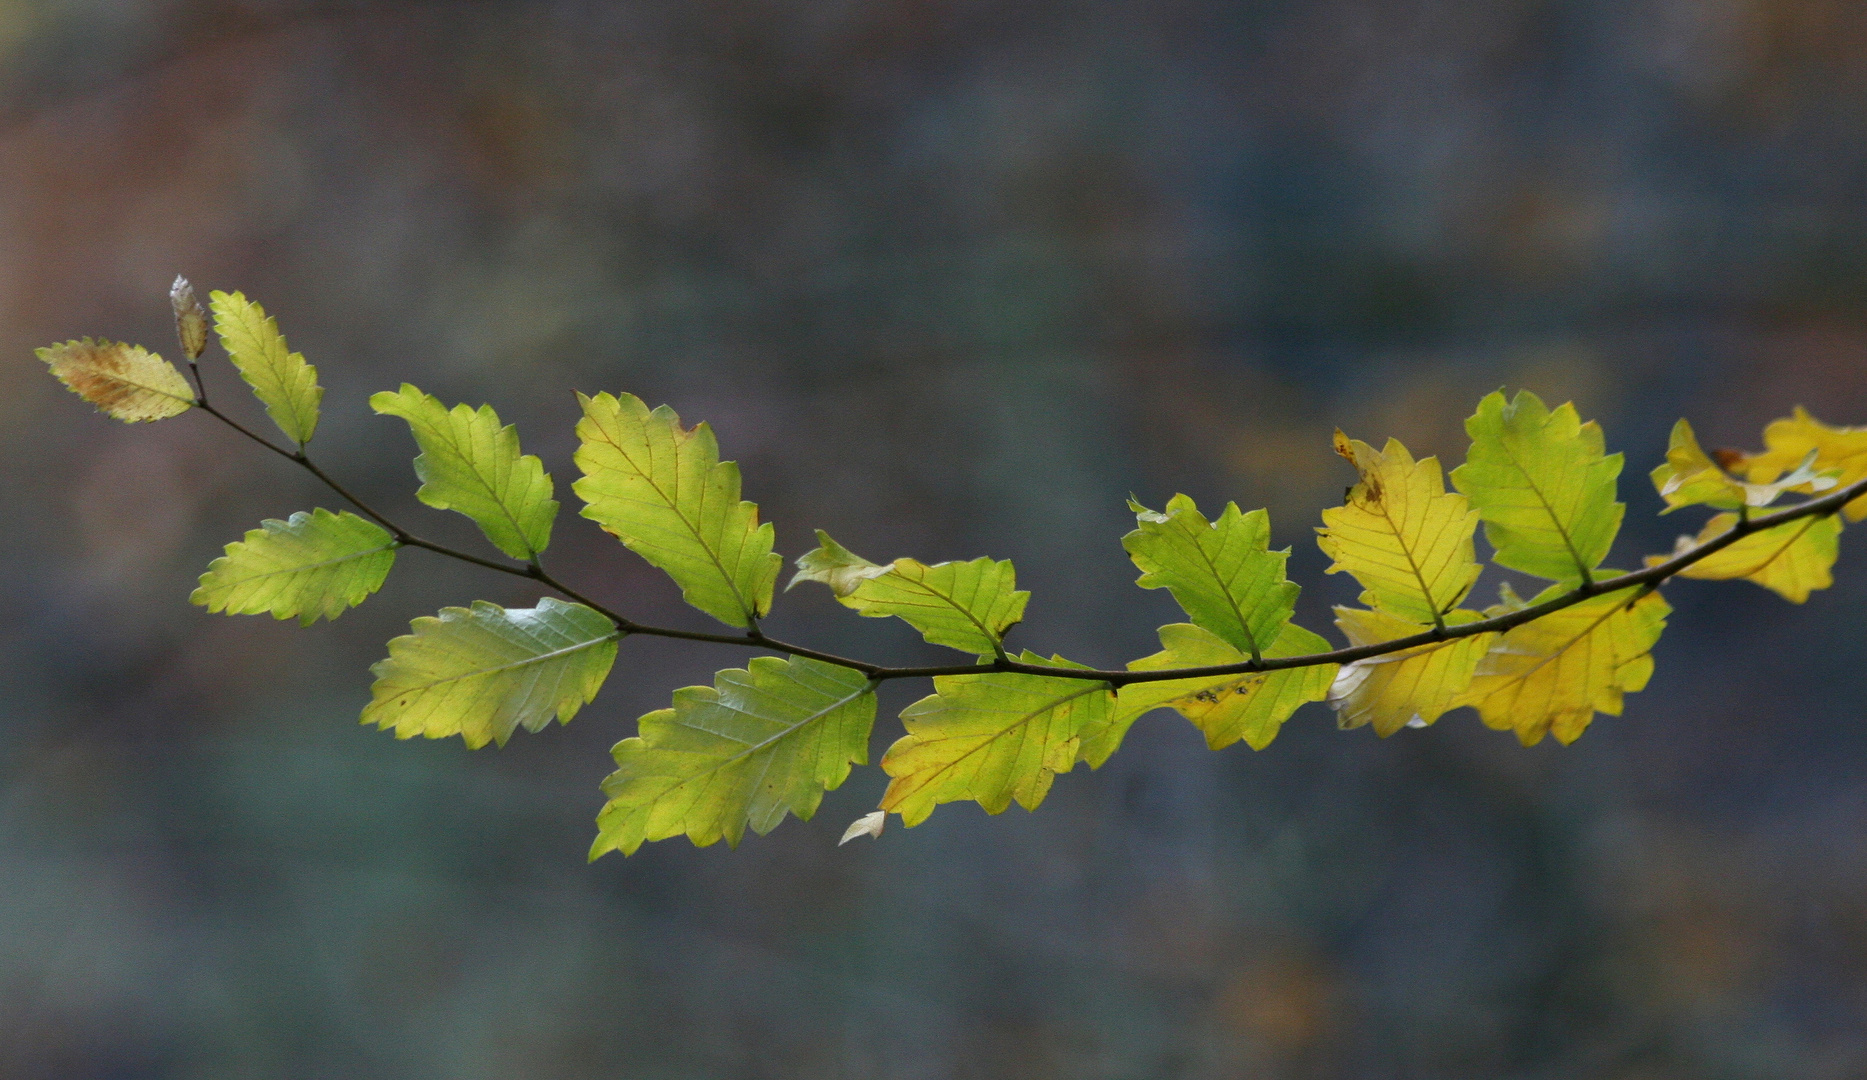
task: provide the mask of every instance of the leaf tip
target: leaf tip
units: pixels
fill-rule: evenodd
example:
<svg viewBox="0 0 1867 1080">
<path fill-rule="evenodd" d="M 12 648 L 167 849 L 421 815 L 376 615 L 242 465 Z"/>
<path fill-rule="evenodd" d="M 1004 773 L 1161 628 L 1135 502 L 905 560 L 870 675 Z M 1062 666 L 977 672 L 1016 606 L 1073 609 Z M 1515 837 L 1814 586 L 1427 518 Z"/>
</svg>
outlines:
<svg viewBox="0 0 1867 1080">
<path fill-rule="evenodd" d="M 849 825 L 838 842 L 839 847 L 861 836 L 868 836 L 878 838 L 882 835 L 886 820 L 886 811 L 876 810 L 857 819 Z"/>
</svg>

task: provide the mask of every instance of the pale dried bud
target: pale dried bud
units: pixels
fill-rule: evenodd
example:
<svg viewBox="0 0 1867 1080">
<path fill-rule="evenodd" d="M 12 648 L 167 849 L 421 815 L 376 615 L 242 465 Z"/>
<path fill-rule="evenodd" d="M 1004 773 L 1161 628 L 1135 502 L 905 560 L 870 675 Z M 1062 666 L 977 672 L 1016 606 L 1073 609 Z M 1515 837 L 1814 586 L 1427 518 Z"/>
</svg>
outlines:
<svg viewBox="0 0 1867 1080">
<path fill-rule="evenodd" d="M 170 297 L 176 320 L 178 337 L 183 350 L 191 362 L 197 359 L 203 352 L 207 342 L 208 322 L 207 314 L 198 301 L 191 285 L 185 277 L 178 275 L 171 288 Z"/>
</svg>

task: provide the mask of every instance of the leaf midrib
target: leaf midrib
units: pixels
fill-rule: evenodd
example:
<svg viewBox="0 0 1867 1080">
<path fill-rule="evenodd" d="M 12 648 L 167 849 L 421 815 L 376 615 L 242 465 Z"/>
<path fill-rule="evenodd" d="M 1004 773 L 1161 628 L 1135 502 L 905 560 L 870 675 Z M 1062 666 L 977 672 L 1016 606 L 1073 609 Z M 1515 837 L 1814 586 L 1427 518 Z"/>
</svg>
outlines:
<svg viewBox="0 0 1867 1080">
<path fill-rule="evenodd" d="M 715 567 L 748 622 L 757 617 L 737 584 L 722 562 L 720 556 L 702 534 L 695 522 L 691 521 L 681 509 L 676 497 L 671 497 L 650 472 L 643 469 L 620 443 L 610 437 L 602 425 L 598 425 L 598 430 L 603 433 L 604 439 L 635 472 L 662 500 L 663 505 L 685 526 Z M 677 422 L 669 422 L 675 458 L 675 473 L 678 478 L 681 453 L 693 436 L 693 430 L 682 431 Z M 702 470 L 709 474 L 721 464 L 716 458 Z M 652 439 L 644 439 L 649 445 L 652 459 Z M 705 486 L 703 482 L 701 498 L 705 499 Z M 649 418 L 655 420 L 651 411 Z"/>
</svg>

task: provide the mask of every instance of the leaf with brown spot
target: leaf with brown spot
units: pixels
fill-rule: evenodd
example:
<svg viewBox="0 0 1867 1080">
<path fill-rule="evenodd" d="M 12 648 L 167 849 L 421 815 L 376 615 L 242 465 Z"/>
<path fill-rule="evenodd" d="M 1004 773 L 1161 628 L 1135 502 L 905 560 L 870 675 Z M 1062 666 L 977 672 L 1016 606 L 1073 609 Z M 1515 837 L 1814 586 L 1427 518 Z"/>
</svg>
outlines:
<svg viewBox="0 0 1867 1080">
<path fill-rule="evenodd" d="M 38 349 L 35 354 L 48 365 L 52 373 L 72 391 L 107 414 L 126 423 L 144 422 L 167 418 L 184 412 L 194 404 L 194 392 L 174 365 L 140 346 L 86 338 Z"/>
<path fill-rule="evenodd" d="M 1423 624 L 1435 623 L 1458 604 L 1476 581 L 1480 568 L 1474 557 L 1473 535 L 1480 516 L 1464 495 L 1445 492 L 1439 462 L 1431 456 L 1416 462 L 1397 440 L 1390 440 L 1381 451 L 1336 432 L 1335 450 L 1356 465 L 1362 481 L 1350 489 L 1344 506 L 1323 511 L 1325 527 L 1319 530 L 1318 545 L 1336 561 L 1325 572 L 1349 571 L 1365 588 L 1362 601 L 1392 616 Z"/>
</svg>

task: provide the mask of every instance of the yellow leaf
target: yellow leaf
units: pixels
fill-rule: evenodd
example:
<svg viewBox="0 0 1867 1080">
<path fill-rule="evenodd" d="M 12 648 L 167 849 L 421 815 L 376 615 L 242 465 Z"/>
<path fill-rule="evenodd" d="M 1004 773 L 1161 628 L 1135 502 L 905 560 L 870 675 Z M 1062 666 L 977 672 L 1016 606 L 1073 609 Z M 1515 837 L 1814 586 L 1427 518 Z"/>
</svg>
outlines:
<svg viewBox="0 0 1867 1080">
<path fill-rule="evenodd" d="M 1657 491 L 1667 503 L 1667 512 L 1687 505 L 1704 504 L 1725 508 L 1734 508 L 1745 504 L 1745 490 L 1702 449 L 1689 422 L 1681 418 L 1672 428 L 1665 462 L 1653 469 L 1650 477 Z"/>
<path fill-rule="evenodd" d="M 1366 590 L 1362 601 L 1389 615 L 1419 623 L 1436 623 L 1463 599 L 1481 570 L 1475 559 L 1472 539 L 1479 517 L 1464 495 L 1445 492 L 1439 462 L 1431 457 L 1416 462 L 1396 439 L 1379 452 L 1360 440 L 1350 440 L 1338 430 L 1335 437 L 1336 452 L 1354 463 L 1362 479 L 1348 491 L 1346 505 L 1322 512 L 1326 527 L 1319 530 L 1319 547 L 1335 560 L 1326 572 L 1350 571 Z"/>
<path fill-rule="evenodd" d="M 1482 633 L 1343 664 L 1330 689 L 1327 701 L 1338 712 L 1338 725 L 1345 729 L 1372 724 L 1377 734 L 1385 738 L 1405 726 L 1428 726 L 1456 703 L 1497 634 Z M 1378 611 L 1336 607 L 1337 624 L 1354 647 L 1397 640 L 1429 629 Z M 1459 625 L 1483 618 L 1476 612 L 1458 609 L 1445 616 L 1447 625 Z"/>
<path fill-rule="evenodd" d="M 1796 603 L 1804 603 L 1811 591 L 1832 585 L 1831 568 L 1837 557 L 1841 524 L 1837 516 L 1830 514 L 1796 520 L 1746 536 L 1680 571 L 1678 576 L 1714 580 L 1741 579 L 1752 581 Z M 1729 512 L 1712 518 L 1697 537 L 1681 536 L 1671 556 L 1648 556 L 1646 563 L 1651 566 L 1691 550 L 1729 531 L 1739 518 Z"/>
<path fill-rule="evenodd" d="M 1082 731 L 1104 724 L 1115 697 L 1108 684 L 1087 679 L 1057 678 L 1008 671 L 935 677 L 935 693 L 909 706 L 900 715 L 908 733 L 891 746 L 880 763 L 892 778 L 880 808 L 900 814 L 905 826 L 918 825 L 939 803 L 974 799 L 992 814 L 1002 813 L 1014 800 L 1032 810 L 1045 798 L 1055 774 L 1070 771 L 1078 759 Z M 1057 667 L 1081 667 L 1057 657 L 1048 660 L 1026 651 L 1021 661 Z"/>
<path fill-rule="evenodd" d="M 1257 751 L 1268 746 L 1290 715 L 1304 703 L 1324 700 L 1338 667 L 1332 663 L 1264 672 L 1133 683 L 1122 686 L 1106 723 L 1084 728 L 1080 757 L 1098 769 L 1120 744 L 1130 726 L 1139 717 L 1160 708 L 1172 708 L 1201 730 L 1214 751 L 1242 740 Z M 1177 623 L 1158 628 L 1163 651 L 1128 663 L 1129 670 L 1149 671 L 1234 664 L 1249 660 L 1248 655 L 1213 632 L 1193 624 Z M 1263 656 L 1279 658 L 1328 652 L 1330 644 L 1316 634 L 1288 622 Z"/>
<path fill-rule="evenodd" d="M 1574 742 L 1598 712 L 1619 716 L 1624 693 L 1642 690 L 1653 672 L 1650 653 L 1663 628 L 1671 607 L 1656 593 L 1639 596 L 1633 588 L 1586 600 L 1505 632 L 1481 661 L 1469 687 L 1454 705 L 1475 707 L 1488 727 L 1515 731 L 1523 745 L 1534 745 L 1548 733 L 1564 744 Z M 1555 597 L 1565 588 L 1559 585 L 1532 599 L 1531 605 Z"/>
<path fill-rule="evenodd" d="M 1795 469 L 1811 453 L 1816 454 L 1813 467 L 1816 471 L 1839 470 L 1838 485 L 1846 486 L 1867 476 L 1867 427 L 1834 427 L 1815 419 L 1799 405 L 1791 418 L 1772 421 L 1764 430 L 1766 452 L 1744 458 L 1739 466 L 1752 483 L 1768 483 Z M 1867 495 L 1847 503 L 1844 512 L 1851 522 L 1867 518 Z"/>
<path fill-rule="evenodd" d="M 86 338 L 36 350 L 36 355 L 48 364 L 52 373 L 72 391 L 107 414 L 126 423 L 152 421 L 177 415 L 194 405 L 194 392 L 175 366 L 140 346 Z"/>
</svg>

